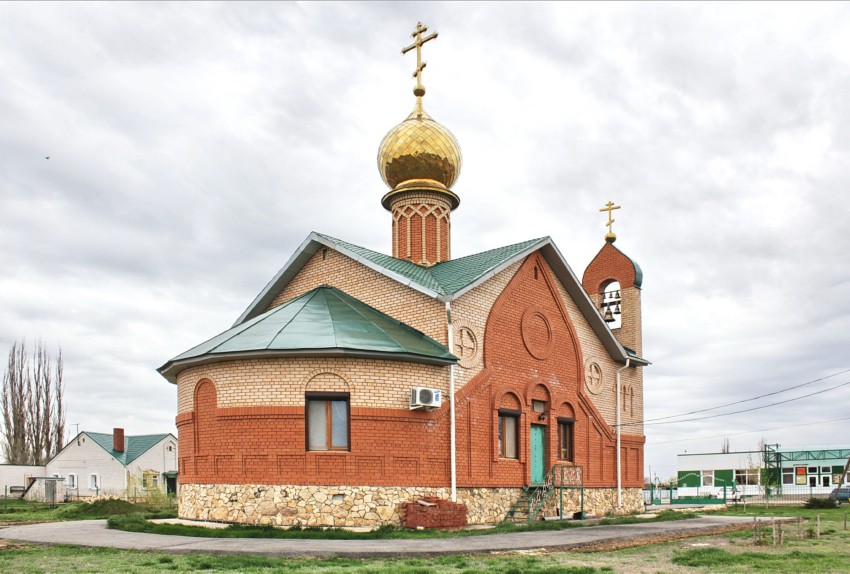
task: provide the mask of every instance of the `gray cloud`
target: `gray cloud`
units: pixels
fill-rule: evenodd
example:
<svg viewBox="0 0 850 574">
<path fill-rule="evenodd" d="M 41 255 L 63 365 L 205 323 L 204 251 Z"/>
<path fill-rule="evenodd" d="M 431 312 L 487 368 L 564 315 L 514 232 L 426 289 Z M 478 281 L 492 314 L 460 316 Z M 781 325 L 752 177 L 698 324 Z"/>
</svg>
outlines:
<svg viewBox="0 0 850 574">
<path fill-rule="evenodd" d="M 412 58 L 398 55 L 417 19 L 441 33 L 427 51 L 425 108 L 455 133 L 464 150 L 464 168 L 456 188 L 463 202 L 453 217 L 455 257 L 549 233 L 579 275 L 603 242 L 600 206 L 610 199 L 624 206 L 617 216 L 618 245 L 643 266 L 645 354 L 655 363 L 646 370 L 646 416 L 652 418 L 746 398 L 846 369 L 849 270 L 846 255 L 850 214 L 843 192 L 850 175 L 848 6 L 840 4 L 493 4 L 391 3 L 275 4 L 6 4 L 0 5 L 0 71 L 6 82 L 0 104 L 0 350 L 19 337 L 42 337 L 65 352 L 70 421 L 95 431 L 123 425 L 131 432 L 173 429 L 175 390 L 153 370 L 164 361 L 229 326 L 312 229 L 384 251 L 389 250 L 389 217 L 378 203 L 384 189 L 374 164 L 378 142 L 412 108 Z M 671 440 L 838 418 L 849 391 L 843 390 L 746 415 L 648 428 L 647 462 L 662 475 L 675 471 L 675 452 L 717 449 L 718 439 L 658 445 Z M 769 432 L 768 441 L 791 444 L 835 442 L 836 424 Z M 754 447 L 759 433 L 732 438 L 734 447 Z"/>
</svg>

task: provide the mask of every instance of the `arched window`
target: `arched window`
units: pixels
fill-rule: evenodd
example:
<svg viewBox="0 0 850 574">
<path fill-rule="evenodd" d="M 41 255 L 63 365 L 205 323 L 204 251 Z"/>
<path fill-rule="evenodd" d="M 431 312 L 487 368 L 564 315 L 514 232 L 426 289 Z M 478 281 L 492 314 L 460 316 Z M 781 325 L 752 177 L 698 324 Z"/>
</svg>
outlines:
<svg viewBox="0 0 850 574">
<path fill-rule="evenodd" d="M 605 286 L 600 296 L 600 310 L 604 318 L 610 329 L 616 329 L 622 327 L 621 302 L 621 291 L 619 282 L 613 281 Z"/>
</svg>

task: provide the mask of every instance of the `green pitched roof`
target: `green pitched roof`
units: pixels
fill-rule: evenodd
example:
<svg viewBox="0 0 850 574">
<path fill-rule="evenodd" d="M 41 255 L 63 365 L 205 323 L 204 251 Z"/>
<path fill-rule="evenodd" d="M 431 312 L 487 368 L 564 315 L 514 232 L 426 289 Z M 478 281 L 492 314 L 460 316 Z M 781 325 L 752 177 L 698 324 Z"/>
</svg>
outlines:
<svg viewBox="0 0 850 574">
<path fill-rule="evenodd" d="M 539 238 L 486 251 L 472 255 L 438 263 L 430 267 L 424 267 L 407 260 L 396 258 L 354 245 L 326 235 L 317 233 L 316 235 L 385 269 L 402 276 L 440 295 L 453 295 L 521 253 L 548 240 L 548 237 Z"/>
<path fill-rule="evenodd" d="M 316 355 L 331 356 L 342 355 L 389 358 L 436 364 L 453 364 L 457 359 L 446 347 L 415 329 L 330 286 L 321 286 L 230 329 L 176 357 L 158 370 L 171 381 L 180 370 L 200 361 L 230 360 L 245 357 L 256 358 L 267 354 L 297 356 Z"/>
<path fill-rule="evenodd" d="M 396 258 L 322 234 L 312 232 L 279 271 L 255 298 L 234 323 L 234 328 L 248 324 L 266 311 L 275 299 L 319 250 L 330 248 L 383 275 L 439 301 L 451 302 L 533 252 L 538 251 L 546 260 L 613 359 L 622 362 L 628 357 L 641 364 L 650 364 L 646 360 L 626 351 L 614 336 L 565 259 L 549 237 L 534 239 L 439 263 L 430 267 L 420 266 L 410 261 Z M 173 377 L 166 373 L 169 363 L 159 369 L 160 373 L 173 382 Z M 638 281 L 643 275 L 635 263 Z"/>
<path fill-rule="evenodd" d="M 120 462 L 126 466 L 146 452 L 151 448 L 164 439 L 170 434 L 162 434 L 131 436 L 125 436 L 124 441 L 124 452 L 120 452 L 113 450 L 114 443 L 112 434 L 84 432 L 88 436 Z"/>
</svg>

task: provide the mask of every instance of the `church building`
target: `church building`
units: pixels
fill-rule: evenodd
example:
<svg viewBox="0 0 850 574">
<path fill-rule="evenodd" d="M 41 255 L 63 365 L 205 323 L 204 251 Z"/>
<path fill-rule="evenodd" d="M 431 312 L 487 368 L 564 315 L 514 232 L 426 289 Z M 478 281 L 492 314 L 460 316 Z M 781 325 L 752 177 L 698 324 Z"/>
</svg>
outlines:
<svg viewBox="0 0 850 574">
<path fill-rule="evenodd" d="M 617 247 L 610 226 L 613 203 L 606 205 L 610 225 L 603 246 L 579 279 L 548 236 L 452 259 L 451 215 L 461 200 L 452 189 L 461 170 L 461 148 L 451 132 L 428 115 L 423 106 L 421 46 L 437 37 L 420 24 L 404 52 L 417 51 L 413 113 L 386 134 L 378 149 L 378 168 L 389 189 L 379 202 L 391 215 L 392 255 L 383 254 L 321 233 L 311 233 L 229 329 L 168 361 L 158 371 L 178 389 L 179 517 L 255 524 L 340 526 L 400 524 L 404 504 L 434 497 L 458 503 L 470 524 L 502 521 L 533 497 L 549 515 L 559 496 L 548 496 L 559 486 L 569 510 L 600 514 L 633 512 L 643 508 L 643 394 L 641 326 L 641 269 Z"/>
</svg>

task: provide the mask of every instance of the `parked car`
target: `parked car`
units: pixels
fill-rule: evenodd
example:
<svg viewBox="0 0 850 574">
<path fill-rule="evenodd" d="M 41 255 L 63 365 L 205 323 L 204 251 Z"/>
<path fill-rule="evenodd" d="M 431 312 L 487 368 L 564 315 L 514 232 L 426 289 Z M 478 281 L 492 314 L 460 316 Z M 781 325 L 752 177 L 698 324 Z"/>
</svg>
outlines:
<svg viewBox="0 0 850 574">
<path fill-rule="evenodd" d="M 849 500 L 850 500 L 850 486 L 843 486 L 835 488 L 830 494 L 829 498 L 835 501 L 840 504 Z"/>
</svg>

